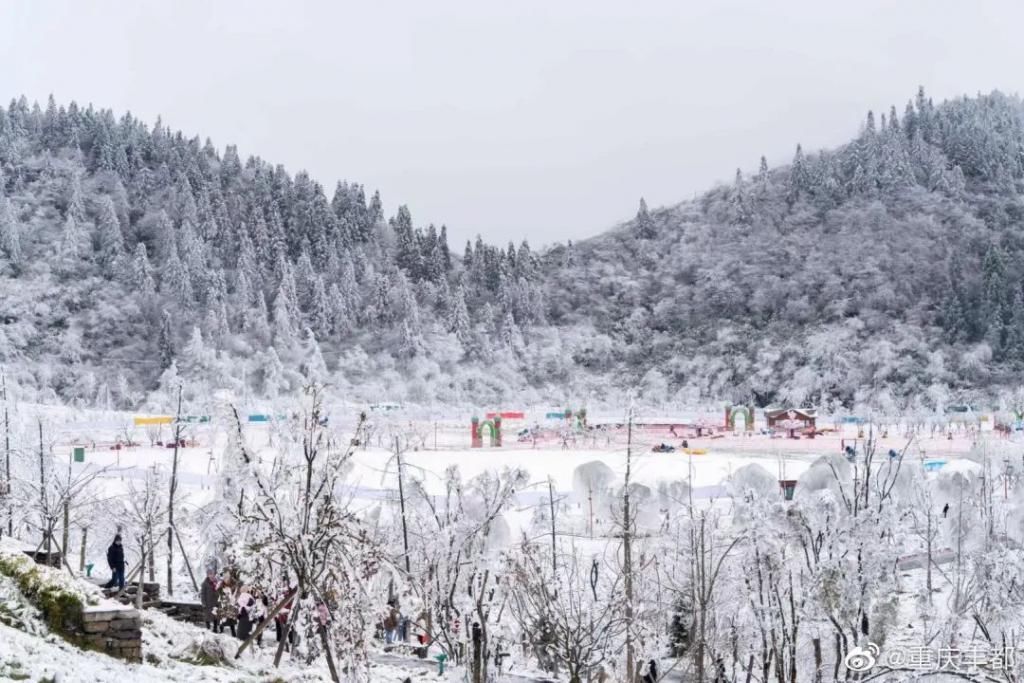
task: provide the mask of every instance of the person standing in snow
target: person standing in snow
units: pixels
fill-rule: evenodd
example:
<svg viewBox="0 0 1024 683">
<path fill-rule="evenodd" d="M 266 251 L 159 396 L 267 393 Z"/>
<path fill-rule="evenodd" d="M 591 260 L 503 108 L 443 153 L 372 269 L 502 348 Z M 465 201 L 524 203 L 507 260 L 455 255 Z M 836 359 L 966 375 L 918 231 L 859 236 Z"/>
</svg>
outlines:
<svg viewBox="0 0 1024 683">
<path fill-rule="evenodd" d="M 243 587 L 240 592 L 237 600 L 238 616 L 238 628 L 237 637 L 241 640 L 247 640 L 251 634 L 253 625 L 253 610 L 256 604 L 255 600 L 250 593 L 247 588 Z"/>
<path fill-rule="evenodd" d="M 232 637 L 236 637 L 236 627 L 238 615 L 238 609 L 235 597 L 236 590 L 234 578 L 229 570 L 226 570 L 218 591 L 217 614 L 219 618 L 218 632 L 222 633 L 225 626 L 230 630 Z"/>
<path fill-rule="evenodd" d="M 116 585 L 119 590 L 123 590 L 125 586 L 125 563 L 121 535 L 116 534 L 112 543 L 108 548 L 107 553 L 107 561 L 112 573 L 112 577 L 110 581 L 102 587 L 106 588 L 111 588 Z"/>
<path fill-rule="evenodd" d="M 253 594 L 254 604 L 250 611 L 250 617 L 255 628 L 259 629 L 265 621 L 267 613 L 269 609 L 269 602 L 267 597 L 260 589 L 254 589 Z M 257 644 L 262 646 L 262 630 L 257 637 Z"/>
<path fill-rule="evenodd" d="M 201 602 L 203 609 L 205 627 L 211 630 L 216 631 L 217 622 L 216 609 L 218 602 L 218 592 L 219 586 L 214 569 L 210 568 L 207 571 L 207 576 L 201 587 L 200 594 Z"/>
</svg>

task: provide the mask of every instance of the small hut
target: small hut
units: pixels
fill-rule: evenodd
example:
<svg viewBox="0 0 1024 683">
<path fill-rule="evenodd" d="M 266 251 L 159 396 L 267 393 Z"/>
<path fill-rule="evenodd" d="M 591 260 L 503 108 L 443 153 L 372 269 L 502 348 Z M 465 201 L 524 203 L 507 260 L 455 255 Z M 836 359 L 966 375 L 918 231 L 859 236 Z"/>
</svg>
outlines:
<svg viewBox="0 0 1024 683">
<path fill-rule="evenodd" d="M 796 437 L 797 433 L 809 430 L 812 435 L 816 426 L 816 409 L 810 408 L 789 408 L 785 409 L 765 410 L 765 416 L 768 428 L 786 431 L 790 437 Z"/>
</svg>

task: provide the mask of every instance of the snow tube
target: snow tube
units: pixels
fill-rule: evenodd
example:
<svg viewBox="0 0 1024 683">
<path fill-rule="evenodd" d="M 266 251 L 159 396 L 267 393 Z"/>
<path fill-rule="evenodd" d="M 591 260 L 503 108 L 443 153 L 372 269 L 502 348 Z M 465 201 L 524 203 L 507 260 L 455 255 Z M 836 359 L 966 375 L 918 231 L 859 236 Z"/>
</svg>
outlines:
<svg viewBox="0 0 1024 683">
<path fill-rule="evenodd" d="M 689 455 L 703 455 L 707 454 L 707 450 L 698 448 L 686 448 L 683 452 Z"/>
</svg>

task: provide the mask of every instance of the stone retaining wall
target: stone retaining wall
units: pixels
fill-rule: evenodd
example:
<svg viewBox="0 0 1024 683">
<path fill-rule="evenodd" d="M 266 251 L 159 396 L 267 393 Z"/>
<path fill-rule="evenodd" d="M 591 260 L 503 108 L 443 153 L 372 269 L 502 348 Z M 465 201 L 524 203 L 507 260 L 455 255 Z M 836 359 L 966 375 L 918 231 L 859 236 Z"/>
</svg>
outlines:
<svg viewBox="0 0 1024 683">
<path fill-rule="evenodd" d="M 204 610 L 201 603 L 193 601 L 180 601 L 164 599 L 160 601 L 158 609 L 166 615 L 178 621 L 205 626 L 205 617 Z"/>
<path fill-rule="evenodd" d="M 80 637 L 87 647 L 125 660 L 137 662 L 142 660 L 142 643 L 141 618 L 137 609 L 124 607 L 86 607 L 82 613 L 82 627 L 84 634 Z"/>
</svg>

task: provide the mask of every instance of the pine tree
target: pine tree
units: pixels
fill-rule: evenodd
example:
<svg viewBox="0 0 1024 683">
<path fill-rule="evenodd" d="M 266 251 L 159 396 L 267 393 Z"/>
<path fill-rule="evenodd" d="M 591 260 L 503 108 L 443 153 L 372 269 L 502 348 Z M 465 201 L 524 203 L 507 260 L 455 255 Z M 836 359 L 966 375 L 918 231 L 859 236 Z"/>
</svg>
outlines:
<svg viewBox="0 0 1024 683">
<path fill-rule="evenodd" d="M 274 343 L 276 347 L 286 350 L 293 349 L 296 343 L 296 333 L 295 322 L 290 311 L 286 296 L 279 291 L 274 303 L 273 320 Z"/>
<path fill-rule="evenodd" d="M 23 259 L 21 241 L 21 228 L 15 216 L 11 202 L 0 194 L 0 246 L 7 258 L 15 268 L 20 266 Z"/>
<path fill-rule="evenodd" d="M 322 338 L 326 338 L 330 332 L 331 328 L 331 315 L 325 285 L 322 277 L 315 276 L 314 283 L 309 312 L 309 319 L 313 330 Z"/>
<path fill-rule="evenodd" d="M 408 321 L 403 321 L 402 330 L 402 336 L 398 354 L 400 358 L 407 359 L 411 359 L 421 355 L 423 346 L 421 338 L 413 329 Z"/>
<path fill-rule="evenodd" d="M 197 293 L 201 294 L 202 283 L 206 269 L 205 244 L 195 231 L 194 223 L 187 220 L 182 222 L 181 226 L 178 232 L 178 244 L 180 257 L 188 272 L 193 286 Z"/>
<path fill-rule="evenodd" d="M 379 191 L 375 191 L 372 197 L 368 207 L 366 223 L 366 239 L 368 240 L 373 236 L 375 227 L 382 221 L 384 216 L 381 197 Z M 360 186 L 359 194 L 361 199 L 363 191 Z"/>
<path fill-rule="evenodd" d="M 407 207 L 404 205 L 399 207 L 396 216 L 392 218 L 390 223 L 395 236 L 396 249 L 395 254 L 395 260 L 398 266 L 407 272 L 411 278 L 415 280 L 420 279 L 421 271 L 420 257 L 416 242 L 411 215 Z"/>
<path fill-rule="evenodd" d="M 68 186 L 65 192 L 66 198 L 66 202 L 65 217 L 70 217 L 75 219 L 79 223 L 84 223 L 86 220 L 86 214 L 82 194 L 80 173 L 75 172 L 69 177 Z"/>
<path fill-rule="evenodd" d="M 575 266 L 577 261 L 576 256 L 576 248 L 572 240 L 568 240 L 564 252 L 563 267 L 570 268 Z"/>
<path fill-rule="evenodd" d="M 385 274 L 381 273 L 376 276 L 376 283 L 374 288 L 373 307 L 374 315 L 377 321 L 383 323 L 387 323 L 394 319 L 395 313 L 392 295 L 390 279 Z"/>
<path fill-rule="evenodd" d="M 283 272 L 281 277 L 275 302 L 275 316 L 279 300 L 286 308 L 289 320 L 296 324 L 301 318 L 301 309 L 299 303 L 298 290 L 293 269 L 290 263 L 285 261 L 283 267 Z"/>
<path fill-rule="evenodd" d="M 329 311 L 330 331 L 339 336 L 344 336 L 350 333 L 353 327 L 352 316 L 345 296 L 337 283 L 332 283 L 327 296 Z"/>
<path fill-rule="evenodd" d="M 414 294 L 407 278 L 398 270 L 394 275 L 395 281 L 392 286 L 391 290 L 397 292 L 400 306 L 400 316 L 410 327 L 414 333 L 420 334 L 420 324 L 419 307 Z"/>
<path fill-rule="evenodd" d="M 124 254 L 124 240 L 120 224 L 113 203 L 109 197 L 104 197 L 100 203 L 99 219 L 97 229 L 97 248 L 99 263 L 108 277 L 113 277 Z"/>
<path fill-rule="evenodd" d="M 767 161 L 765 156 L 762 155 L 760 159 L 759 171 L 758 172 L 757 181 L 761 186 L 768 182 L 769 170 Z"/>
<path fill-rule="evenodd" d="M 438 246 L 441 253 L 444 270 L 446 274 L 451 271 L 451 255 L 448 243 L 446 226 L 442 224 L 438 240 Z"/>
<path fill-rule="evenodd" d="M 166 369 L 172 365 L 176 354 L 174 336 L 174 328 L 171 315 L 168 311 L 164 310 L 162 314 L 158 343 L 161 368 Z"/>
<path fill-rule="evenodd" d="M 983 291 L 983 315 L 986 322 L 991 322 L 1003 313 L 1007 289 L 1005 258 L 1003 250 L 994 244 L 987 252 L 982 265 Z"/>
<path fill-rule="evenodd" d="M 802 192 L 806 192 L 810 188 L 809 174 L 805 157 L 800 144 L 798 144 L 790 170 L 791 176 L 791 182 L 794 198 Z"/>
<path fill-rule="evenodd" d="M 347 254 L 342 262 L 341 275 L 338 285 L 340 294 L 344 300 L 345 307 L 353 317 L 359 308 L 360 298 L 359 289 L 354 262 Z"/>
<path fill-rule="evenodd" d="M 79 259 L 86 247 L 87 235 L 82 228 L 82 224 L 69 212 L 64 221 L 63 225 L 59 250 L 65 269 L 70 270 L 79 266 Z"/>
<path fill-rule="evenodd" d="M 945 293 L 942 304 L 942 324 L 948 340 L 952 343 L 965 340 L 968 332 L 968 327 L 958 293 L 950 286 Z"/>
<path fill-rule="evenodd" d="M 169 217 L 165 211 L 160 211 L 156 219 L 153 230 L 156 248 L 154 255 L 158 263 L 165 263 L 173 254 L 176 258 L 178 255 L 177 236 L 176 231 Z"/>
<path fill-rule="evenodd" d="M 1004 354 L 1006 358 L 1018 363 L 1024 362 L 1024 297 L 1019 287 L 1014 295 L 1009 325 L 1006 331 L 1006 340 Z"/>
<path fill-rule="evenodd" d="M 164 294 L 173 298 L 181 306 L 186 309 L 194 303 L 194 294 L 188 271 L 176 252 L 172 252 L 166 262 L 160 288 Z"/>
<path fill-rule="evenodd" d="M 295 272 L 295 278 L 296 298 L 300 309 L 309 311 L 312 303 L 317 275 L 308 250 L 304 248 L 301 253 L 296 265 Z"/>
<path fill-rule="evenodd" d="M 236 303 L 236 310 L 240 312 L 244 317 L 244 313 L 254 305 L 254 290 L 249 278 L 244 269 L 236 271 L 236 280 L 234 296 Z M 242 327 L 246 327 L 244 323 Z"/>
<path fill-rule="evenodd" d="M 470 340 L 472 330 L 467 306 L 465 296 L 465 290 L 461 283 L 455 291 L 453 296 L 452 307 L 449 312 L 448 326 L 449 331 L 455 334 L 459 341 L 465 344 Z"/>
<path fill-rule="evenodd" d="M 651 239 L 655 237 L 656 233 L 654 223 L 649 213 L 646 201 L 641 196 L 638 212 L 635 221 L 635 230 L 638 238 L 643 239 Z"/>
<path fill-rule="evenodd" d="M 288 385 L 285 375 L 285 369 L 275 348 L 271 345 L 264 354 L 263 371 L 263 391 L 265 396 L 272 400 L 277 398 L 282 391 L 287 391 Z"/>
<path fill-rule="evenodd" d="M 262 291 L 257 291 L 256 298 L 256 305 L 245 310 L 243 322 L 244 328 L 248 331 L 257 339 L 265 344 L 270 342 L 271 338 L 271 331 L 268 316 L 268 310 L 265 297 Z"/>
<path fill-rule="evenodd" d="M 176 361 L 172 360 L 161 374 L 158 380 L 158 393 L 164 397 L 166 405 L 174 405 L 175 400 L 178 390 L 182 383 L 178 370 Z"/>
<path fill-rule="evenodd" d="M 261 272 L 258 262 L 258 255 L 246 228 L 244 224 L 239 227 L 238 244 L 239 248 L 236 268 L 239 277 L 244 273 L 250 288 L 261 285 L 262 281 Z"/>
<path fill-rule="evenodd" d="M 203 339 L 202 332 L 198 326 L 193 326 L 192 333 L 181 354 L 180 372 L 193 379 L 203 379 L 212 368 L 213 354 L 207 347 Z"/>
<path fill-rule="evenodd" d="M 132 260 L 130 275 L 131 283 L 145 297 L 150 297 L 156 292 L 156 286 L 152 274 L 152 268 L 149 261 L 146 246 L 141 242 L 136 245 L 134 256 Z M 74 217 L 68 216 L 68 221 L 74 222 Z"/>
<path fill-rule="evenodd" d="M 522 345 L 522 335 L 511 311 L 507 311 L 502 322 L 501 332 L 503 344 L 508 348 L 518 352 Z"/>
<path fill-rule="evenodd" d="M 322 383 L 326 382 L 329 376 L 328 370 L 314 332 L 310 328 L 306 328 L 304 338 L 302 353 L 303 353 L 302 372 L 308 381 Z"/>
</svg>

